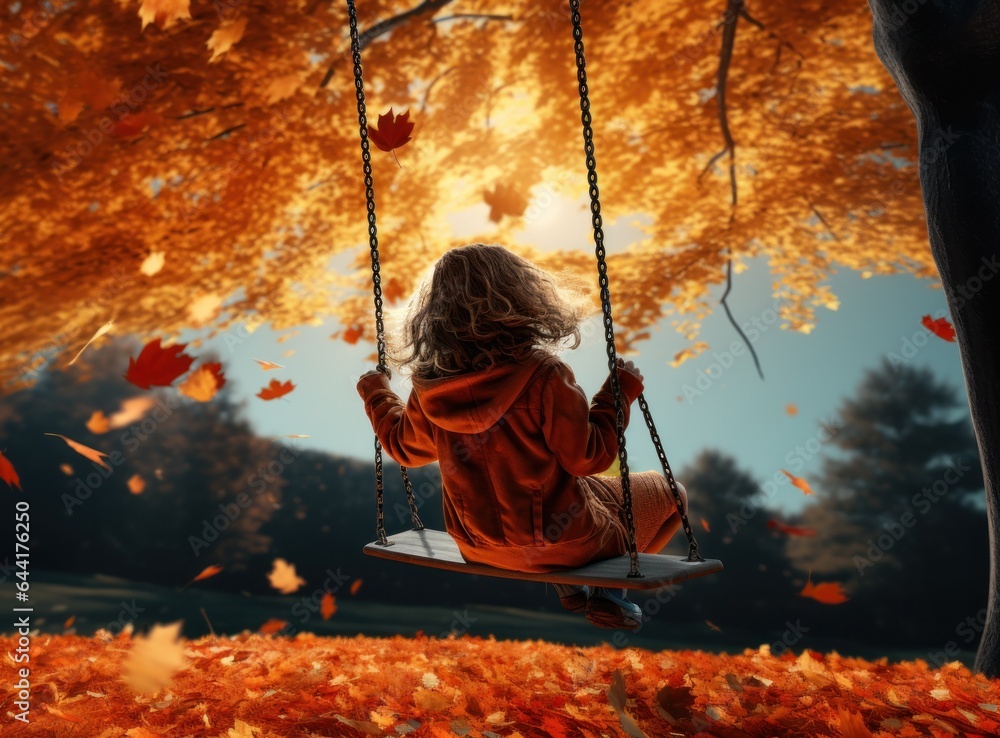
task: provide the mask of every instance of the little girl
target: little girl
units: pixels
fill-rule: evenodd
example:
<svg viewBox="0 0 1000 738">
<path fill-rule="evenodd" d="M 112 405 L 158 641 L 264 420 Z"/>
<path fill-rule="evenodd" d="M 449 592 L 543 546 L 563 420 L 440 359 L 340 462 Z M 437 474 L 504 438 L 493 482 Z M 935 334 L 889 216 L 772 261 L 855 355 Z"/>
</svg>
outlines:
<svg viewBox="0 0 1000 738">
<path fill-rule="evenodd" d="M 376 369 L 362 376 L 357 386 L 375 431 L 389 457 L 408 467 L 440 462 L 444 521 L 465 560 L 520 572 L 542 573 L 625 555 L 628 551 L 620 476 L 596 476 L 612 467 L 618 453 L 614 404 L 610 376 L 590 403 L 568 366 L 550 352 L 571 337 L 573 349 L 580 345 L 579 325 L 589 305 L 560 287 L 552 276 L 499 245 L 474 244 L 448 251 L 435 265 L 431 279 L 424 282 L 402 329 L 401 354 L 392 356 L 397 364 L 411 368 L 413 388 L 405 405 L 390 388 L 387 376 Z M 638 551 L 658 553 L 678 530 L 680 518 L 665 478 L 658 471 L 630 475 Z M 582 612 L 599 627 L 635 630 L 641 626 L 641 609 L 626 598 L 626 590 L 555 585 L 565 609 Z M 629 407 L 643 390 L 643 377 L 632 363 L 619 361 L 618 375 L 628 424 Z M 685 508 L 687 491 L 677 484 Z"/>
</svg>

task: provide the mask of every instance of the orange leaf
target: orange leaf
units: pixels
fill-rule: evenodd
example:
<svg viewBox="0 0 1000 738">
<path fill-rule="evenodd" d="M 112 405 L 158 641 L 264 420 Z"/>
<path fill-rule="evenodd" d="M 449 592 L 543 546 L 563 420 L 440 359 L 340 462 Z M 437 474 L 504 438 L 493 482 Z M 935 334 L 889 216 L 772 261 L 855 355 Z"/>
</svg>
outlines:
<svg viewBox="0 0 1000 738">
<path fill-rule="evenodd" d="M 785 408 L 786 413 L 790 416 L 794 416 L 798 414 L 798 409 L 795 404 L 789 403 Z"/>
<path fill-rule="evenodd" d="M 273 378 L 269 385 L 261 390 L 256 396 L 264 400 L 270 400 L 279 398 L 291 392 L 296 386 L 289 380 L 283 383 Z"/>
<path fill-rule="evenodd" d="M 110 136 L 120 138 L 133 138 L 139 135 L 148 127 L 157 125 L 163 121 L 163 117 L 158 112 L 147 110 L 143 110 L 126 115 L 113 125 L 110 131 Z"/>
<path fill-rule="evenodd" d="M 127 480 L 127 485 L 129 490 L 132 494 L 137 495 L 141 494 L 145 489 L 145 482 L 141 476 L 137 474 L 135 474 Z"/>
<path fill-rule="evenodd" d="M 362 584 L 363 580 L 359 578 L 353 581 L 350 586 L 350 595 L 356 595 Z"/>
<path fill-rule="evenodd" d="M 107 457 L 107 454 L 79 443 L 61 434 L 49 433 L 44 434 L 57 437 L 62 439 L 68 446 L 81 455 L 108 470 L 112 472 L 112 467 L 105 462 L 102 457 Z"/>
<path fill-rule="evenodd" d="M 922 319 L 922 325 L 935 335 L 944 340 L 950 342 L 955 342 L 956 334 L 955 330 L 951 323 L 945 318 L 932 319 L 930 315 L 925 315 Z"/>
<path fill-rule="evenodd" d="M 67 713 L 55 707 L 43 703 L 43 707 L 52 714 L 58 717 L 71 722 L 78 723 L 84 722 L 83 718 Z"/>
<path fill-rule="evenodd" d="M 284 368 L 283 365 L 277 364 L 269 361 L 254 359 L 254 361 L 260 365 L 261 369 L 265 371 L 272 370 L 280 368 Z"/>
<path fill-rule="evenodd" d="M 11 462 L 0 451 L 0 479 L 6 483 L 11 487 L 23 491 L 20 484 L 19 476 L 16 471 Z"/>
<path fill-rule="evenodd" d="M 221 363 L 213 362 L 205 362 L 196 370 L 178 387 L 178 391 L 182 394 L 200 402 L 210 401 L 225 384 L 226 380 L 221 369 Z"/>
<path fill-rule="evenodd" d="M 791 481 L 792 485 L 801 490 L 806 495 L 810 495 L 814 494 L 808 482 L 803 478 L 794 475 L 783 469 L 781 470 Z"/>
<path fill-rule="evenodd" d="M 207 567 L 192 580 L 192 584 L 194 582 L 201 581 L 214 576 L 220 573 L 224 567 L 220 565 L 211 565 Z"/>
<path fill-rule="evenodd" d="M 793 526 L 784 524 L 774 519 L 767 521 L 767 527 L 773 529 L 790 536 L 798 536 L 803 537 L 812 536 L 816 534 L 815 528 Z"/>
<path fill-rule="evenodd" d="M 272 618 L 267 621 L 258 629 L 261 634 L 266 635 L 271 635 L 279 632 L 287 626 L 288 622 L 280 619 Z"/>
<path fill-rule="evenodd" d="M 409 114 L 408 110 L 401 114 L 394 116 L 392 107 L 389 112 L 379 116 L 377 128 L 368 125 L 368 134 L 372 142 L 382 151 L 391 152 L 410 141 L 414 123 L 409 120 Z"/>
<path fill-rule="evenodd" d="M 141 0 L 139 12 L 139 16 L 142 21 L 142 31 L 152 21 L 162 29 L 169 29 L 178 19 L 191 19 L 190 10 L 190 0 Z"/>
<path fill-rule="evenodd" d="M 337 610 L 337 606 L 335 602 L 335 598 L 330 592 L 326 592 L 323 597 L 321 603 L 321 614 L 324 620 L 329 620 Z"/>
<path fill-rule="evenodd" d="M 500 222 L 504 215 L 515 216 L 523 215 L 528 206 L 528 201 L 515 189 L 499 181 L 492 191 L 484 191 L 483 196 L 484 202 L 490 206 L 489 219 L 494 222 Z"/>
<path fill-rule="evenodd" d="M 849 599 L 844 592 L 842 585 L 838 582 L 826 582 L 815 585 L 811 583 L 811 574 L 805 586 L 799 594 L 801 596 L 813 599 L 823 604 L 831 604 L 829 605 L 841 604 Z"/>
<path fill-rule="evenodd" d="M 130 358 L 128 370 L 124 376 L 126 380 L 143 389 L 149 389 L 153 386 L 169 386 L 180 376 L 189 370 L 194 358 L 182 353 L 187 344 L 177 344 L 165 349 L 161 346 L 161 338 L 147 343 L 137 358 Z"/>
<path fill-rule="evenodd" d="M 711 621 L 710 620 L 706 620 L 705 622 L 708 627 L 713 630 L 717 632 L 722 633 L 722 629 Z"/>
<path fill-rule="evenodd" d="M 363 334 L 363 328 L 359 326 L 351 326 L 343 331 L 342 336 L 344 341 L 350 344 L 356 344 L 359 339 Z"/>
<path fill-rule="evenodd" d="M 75 621 L 75 615 L 74 615 L 70 617 L 64 622 L 64 629 L 68 629 L 72 626 Z"/>
<path fill-rule="evenodd" d="M 294 565 L 281 558 L 277 558 L 273 563 L 273 570 L 267 575 L 272 587 L 278 590 L 284 594 L 291 594 L 297 590 L 307 582 L 297 575 Z"/>
<path fill-rule="evenodd" d="M 710 527 L 708 522 L 705 518 L 701 518 L 700 522 L 702 526 L 706 532 L 710 532 Z"/>
<path fill-rule="evenodd" d="M 102 411 L 98 410 L 93 412 L 91 416 L 85 424 L 88 430 L 95 435 L 107 433 L 112 428 L 109 420 Z"/>
</svg>

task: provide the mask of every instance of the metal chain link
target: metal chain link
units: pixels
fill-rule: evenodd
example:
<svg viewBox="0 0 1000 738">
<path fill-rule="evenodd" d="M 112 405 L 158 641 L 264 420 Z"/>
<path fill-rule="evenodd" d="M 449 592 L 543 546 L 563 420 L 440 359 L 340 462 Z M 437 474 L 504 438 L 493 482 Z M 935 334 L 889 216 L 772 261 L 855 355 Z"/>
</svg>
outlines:
<svg viewBox="0 0 1000 738">
<path fill-rule="evenodd" d="M 573 30 L 584 144 L 598 273 L 609 368 L 614 401 L 621 482 L 628 537 L 630 564 L 629 579 L 642 577 L 639 567 L 637 546 L 625 435 L 625 408 L 618 373 L 618 360 L 616 351 L 601 209 L 597 179 L 595 154 L 581 19 L 579 8 L 581 0 L 569 0 Z"/>
<path fill-rule="evenodd" d="M 373 289 L 375 321 L 376 325 L 377 369 L 388 377 L 392 376 L 386 363 L 386 352 L 384 335 L 383 304 L 372 170 L 361 59 L 357 14 L 354 0 L 347 0 L 350 27 L 350 31 L 364 177 Z M 377 506 L 377 543 L 384 546 L 393 545 L 387 540 L 384 524 L 384 507 L 382 453 L 382 445 L 376 435 L 375 445 L 376 502 Z M 412 487 L 405 468 L 401 465 L 401 472 L 414 526 L 418 529 L 424 528 L 417 513 Z"/>
<path fill-rule="evenodd" d="M 687 516 L 687 511 L 684 506 L 662 444 L 654 423 L 648 404 L 643 393 L 638 396 L 638 404 L 642 412 L 666 479 L 673 496 L 677 509 L 680 513 L 683 529 L 688 540 L 689 546 L 688 561 L 705 561 L 700 553 L 698 544 Z"/>
</svg>

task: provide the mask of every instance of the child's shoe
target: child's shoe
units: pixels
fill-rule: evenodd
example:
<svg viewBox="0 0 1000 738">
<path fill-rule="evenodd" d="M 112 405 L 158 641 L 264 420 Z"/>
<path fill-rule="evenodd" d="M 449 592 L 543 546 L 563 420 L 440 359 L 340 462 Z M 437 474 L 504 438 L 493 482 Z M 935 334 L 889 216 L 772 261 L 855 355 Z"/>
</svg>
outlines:
<svg viewBox="0 0 1000 738">
<path fill-rule="evenodd" d="M 635 631 L 641 627 L 642 617 L 642 608 L 626 599 L 626 589 L 614 590 L 594 586 L 586 603 L 585 613 L 588 620 L 595 626 L 607 629 L 621 629 Z"/>
<path fill-rule="evenodd" d="M 559 596 L 563 608 L 570 612 L 583 612 L 586 606 L 590 592 L 590 588 L 586 585 L 569 585 L 554 583 L 553 586 Z"/>
</svg>

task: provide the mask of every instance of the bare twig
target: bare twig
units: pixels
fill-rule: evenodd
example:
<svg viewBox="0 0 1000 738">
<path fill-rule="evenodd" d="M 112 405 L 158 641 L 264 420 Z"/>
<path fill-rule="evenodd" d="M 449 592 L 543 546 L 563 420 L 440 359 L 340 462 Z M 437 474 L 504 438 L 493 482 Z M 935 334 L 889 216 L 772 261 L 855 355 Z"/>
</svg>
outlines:
<svg viewBox="0 0 1000 738">
<path fill-rule="evenodd" d="M 743 0 L 727 0 L 727 9 L 724 24 L 717 79 L 718 118 L 725 145 L 721 151 L 713 155 L 700 175 L 700 181 L 719 159 L 728 154 L 729 158 L 729 172 L 732 206 L 736 206 L 738 201 L 735 171 L 735 143 L 729 127 L 726 94 L 729 68 L 730 68 L 739 18 L 743 15 Z"/>
<path fill-rule="evenodd" d="M 420 107 L 420 111 L 423 112 L 427 105 L 430 94 L 437 82 L 449 74 L 455 71 L 456 67 L 451 67 L 434 77 L 429 84 L 423 95 Z"/>
<path fill-rule="evenodd" d="M 741 337 L 748 348 L 753 359 L 759 375 L 763 381 L 764 377 L 759 360 L 755 350 L 743 331 L 736 321 L 728 305 L 727 300 L 732 287 L 732 267 L 731 248 L 727 266 L 726 289 L 720 301 L 725 311 L 730 322 Z"/>
<path fill-rule="evenodd" d="M 839 241 L 839 238 L 823 215 L 814 204 L 810 203 L 809 204 L 812 211 L 827 230 L 835 241 Z"/>
<path fill-rule="evenodd" d="M 205 139 L 209 141 L 218 139 L 224 137 L 233 132 L 242 128 L 246 127 L 246 123 L 233 126 L 218 133 L 214 135 L 207 139 Z"/>
<path fill-rule="evenodd" d="M 431 19 L 431 23 L 437 23 L 460 19 L 475 19 L 489 21 L 515 21 L 514 16 L 510 15 L 486 14 L 464 13 L 459 13 L 443 17 Z"/>
</svg>

